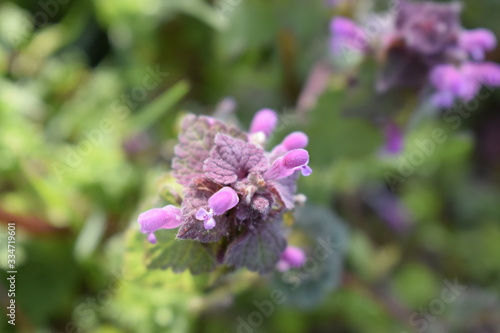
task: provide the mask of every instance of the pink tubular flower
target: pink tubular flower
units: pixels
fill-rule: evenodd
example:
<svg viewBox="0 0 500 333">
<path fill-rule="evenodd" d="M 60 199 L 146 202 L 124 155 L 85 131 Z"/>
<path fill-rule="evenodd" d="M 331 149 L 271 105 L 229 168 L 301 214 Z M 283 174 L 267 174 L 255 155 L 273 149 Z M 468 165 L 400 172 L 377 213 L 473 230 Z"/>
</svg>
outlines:
<svg viewBox="0 0 500 333">
<path fill-rule="evenodd" d="M 278 157 L 289 151 L 296 149 L 301 149 L 306 147 L 308 143 L 308 138 L 306 134 L 300 131 L 296 131 L 291 133 L 285 137 L 281 143 L 275 147 L 271 153 L 271 156 Z"/>
<path fill-rule="evenodd" d="M 307 151 L 303 149 L 295 149 L 285 154 L 284 156 L 277 158 L 269 169 L 264 175 L 265 180 L 275 180 L 287 177 L 293 174 L 295 171 L 300 169 L 303 176 L 309 176 L 312 172 L 311 168 L 308 166 L 309 160 L 309 155 Z"/>
<path fill-rule="evenodd" d="M 293 246 L 287 246 L 280 258 L 277 264 L 277 269 L 282 272 L 290 269 L 291 268 L 297 268 L 302 266 L 306 261 L 306 256 L 303 250 L 297 247 Z"/>
<path fill-rule="evenodd" d="M 500 86 L 500 65 L 490 62 L 475 63 L 473 62 L 468 62 L 461 65 L 460 72 L 462 76 L 462 83 L 458 93 L 458 97 L 465 101 L 471 101 L 479 92 L 482 85 L 492 87 L 496 87 Z"/>
<path fill-rule="evenodd" d="M 487 86 L 496 87 L 500 86 L 500 65 L 492 62 L 485 62 L 477 64 L 471 63 L 468 64 L 470 74 L 475 76 L 476 80 L 482 84 Z"/>
<path fill-rule="evenodd" d="M 168 205 L 162 208 L 154 208 L 146 211 L 140 214 L 138 218 L 138 222 L 140 226 L 140 231 L 148 235 L 148 241 L 153 244 L 157 243 L 156 242 L 156 238 L 154 232 L 161 228 L 166 229 L 171 229 L 179 227 L 182 223 L 181 218 L 181 213 L 180 209 L 172 205 Z"/>
<path fill-rule="evenodd" d="M 438 65 L 431 70 L 430 79 L 431 83 L 439 90 L 446 90 L 455 93 L 459 91 L 462 83 L 462 77 L 459 69 L 452 65 Z"/>
<path fill-rule="evenodd" d="M 330 30 L 332 35 L 332 52 L 337 53 L 341 52 L 343 48 L 347 48 L 358 51 L 363 52 L 366 50 L 368 42 L 364 33 L 362 29 L 353 21 L 347 18 L 343 17 L 337 17 L 331 20 L 330 26 Z"/>
<path fill-rule="evenodd" d="M 253 134 L 256 133 L 263 132 L 267 138 L 271 135 L 277 124 L 278 118 L 276 112 L 270 109 L 262 109 L 256 113 L 253 119 L 251 124 L 249 133 Z"/>
<path fill-rule="evenodd" d="M 430 74 L 430 81 L 437 91 L 432 98 L 433 103 L 439 107 L 452 107 L 456 97 L 460 97 L 465 96 L 467 88 L 467 83 L 465 82 L 463 73 L 459 69 L 452 65 L 439 65 L 434 67 Z"/>
<path fill-rule="evenodd" d="M 456 98 L 458 98 L 466 102 L 472 100 L 479 92 L 482 85 L 494 87 L 500 86 L 500 65 L 489 62 L 478 63 L 470 62 L 465 62 L 459 69 L 452 65 L 440 65 L 435 67 L 431 72 L 430 79 L 437 91 L 432 98 L 434 103 L 440 107 L 450 107 Z"/>
<path fill-rule="evenodd" d="M 481 29 L 467 30 L 463 30 L 459 36 L 459 44 L 460 48 L 470 54 L 474 60 L 479 61 L 484 60 L 485 54 L 486 51 L 490 51 L 496 47 L 497 41 L 495 36 L 490 30 L 479 28 Z"/>
<path fill-rule="evenodd" d="M 281 144 L 282 144 L 284 148 L 288 151 L 292 150 L 297 149 L 305 148 L 307 146 L 308 142 L 308 138 L 306 134 L 302 132 L 296 131 L 298 132 L 293 132 L 284 138 L 284 139 Z"/>
<path fill-rule="evenodd" d="M 214 216 L 223 214 L 237 205 L 239 201 L 238 195 L 232 188 L 228 187 L 224 187 L 215 193 L 208 199 L 209 211 L 201 207 L 196 214 L 196 219 L 204 222 L 204 228 L 209 230 L 215 227 L 216 223 L 215 219 L 212 217 Z"/>
</svg>

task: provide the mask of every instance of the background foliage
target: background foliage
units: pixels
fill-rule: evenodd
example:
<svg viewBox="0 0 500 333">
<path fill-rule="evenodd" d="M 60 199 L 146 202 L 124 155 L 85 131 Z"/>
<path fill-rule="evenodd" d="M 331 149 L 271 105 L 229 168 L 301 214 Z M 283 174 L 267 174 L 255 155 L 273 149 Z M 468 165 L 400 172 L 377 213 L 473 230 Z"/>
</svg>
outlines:
<svg viewBox="0 0 500 333">
<path fill-rule="evenodd" d="M 200 0 L 167 0 L 49 1 L 21 0 L 0 3 L 0 249 L 2 273 L 0 303 L 6 307 L 6 222 L 17 222 L 17 331 L 22 332 L 326 332 L 499 332 L 500 252 L 500 93 L 491 91 L 473 110 L 448 121 L 445 114 L 421 112 L 407 132 L 403 154 L 391 157 L 379 154 L 383 134 L 372 122 L 352 114 L 353 107 L 373 92 L 372 86 L 363 83 L 370 68 L 361 68 L 357 90 L 352 89 L 353 72 L 337 66 L 328 54 L 328 22 L 336 14 L 352 14 L 352 8 L 387 8 L 387 1 L 359 0 L 332 10 L 321 1 L 279 1 L 259 0 L 225 1 L 236 5 L 221 15 L 219 4 Z M 237 102 L 236 120 L 246 129 L 254 112 L 264 106 L 276 109 L 282 120 L 272 141 L 276 143 L 291 130 L 301 130 L 309 134 L 312 176 L 300 180 L 299 188 L 310 204 L 297 213 L 292 241 L 313 249 L 317 235 L 332 233 L 338 248 L 334 255 L 316 269 L 261 277 L 245 271 L 208 276 L 146 269 L 146 265 L 163 266 L 151 253 L 145 259 L 146 243 L 135 222 L 139 212 L 159 204 L 176 185 L 163 175 L 168 171 L 181 117 L 188 112 L 209 114 L 221 109 L 219 102 L 228 95 Z M 487 27 L 500 37 L 499 2 L 465 0 L 462 18 L 466 28 Z M 327 87 L 311 110 L 304 112 L 295 107 L 312 67 L 324 62 L 333 64 Z M 455 281 L 467 287 L 452 301 L 438 304 L 444 290 Z M 422 143 L 431 140 L 436 129 L 442 129 L 445 140 L 422 149 Z M 416 105 L 421 96 L 405 96 L 402 114 Z M 370 103 L 369 113 L 388 112 L 386 104 Z M 273 302 L 274 290 L 284 291 L 285 302 Z M 273 303 L 269 316 L 259 307 L 270 299 Z M 244 327 L 257 320 L 251 315 L 262 311 L 262 324 Z M 0 322 L 1 332 L 14 331 L 4 318 Z M 423 162 L 413 163 L 417 152 L 423 152 Z M 489 55 L 491 61 L 500 61 L 498 50 Z"/>
</svg>

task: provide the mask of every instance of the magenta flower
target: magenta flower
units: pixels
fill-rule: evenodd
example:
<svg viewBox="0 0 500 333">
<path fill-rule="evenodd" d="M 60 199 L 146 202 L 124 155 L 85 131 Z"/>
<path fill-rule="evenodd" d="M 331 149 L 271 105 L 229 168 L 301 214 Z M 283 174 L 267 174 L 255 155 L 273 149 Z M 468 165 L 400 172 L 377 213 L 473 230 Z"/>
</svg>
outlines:
<svg viewBox="0 0 500 333">
<path fill-rule="evenodd" d="M 335 17 L 330 24 L 331 40 L 331 44 L 332 52 L 335 54 L 341 53 L 344 48 L 360 52 L 365 52 L 368 48 L 368 41 L 366 35 L 360 27 L 353 21 L 347 18 L 343 17 Z"/>
<path fill-rule="evenodd" d="M 262 132 L 268 138 L 274 130 L 277 124 L 278 118 L 276 112 L 270 109 L 262 109 L 258 111 L 254 117 L 250 127 L 250 133 L 257 133 Z"/>
<path fill-rule="evenodd" d="M 307 259 L 305 254 L 303 250 L 297 247 L 293 246 L 287 246 L 281 255 L 279 262 L 277 264 L 277 269 L 280 271 L 286 271 L 292 268 L 296 268 L 301 267 L 305 263 Z"/>
<path fill-rule="evenodd" d="M 215 227 L 216 222 L 213 217 L 215 215 L 221 215 L 234 207 L 238 204 L 239 200 L 237 193 L 233 189 L 229 187 L 223 187 L 223 188 L 211 196 L 208 200 L 209 211 L 205 210 L 204 208 L 200 208 L 196 214 L 196 218 L 199 220 L 204 221 L 204 225 L 205 229 L 209 230 Z"/>
<path fill-rule="evenodd" d="M 182 222 L 181 217 L 181 213 L 180 209 L 172 205 L 168 205 L 162 208 L 154 208 L 146 211 L 140 214 L 138 218 L 138 222 L 140 226 L 140 231 L 148 235 L 148 239 L 150 243 L 155 244 L 156 242 L 156 238 L 154 232 L 161 228 L 166 229 L 171 229 L 176 228 L 180 226 Z"/>
<path fill-rule="evenodd" d="M 476 96 L 483 85 L 494 87 L 500 86 L 500 78 L 497 65 L 483 62 L 486 52 L 493 50 L 497 44 L 497 39 L 491 31 L 483 28 L 466 30 L 461 26 L 460 17 L 462 6 L 459 2 L 440 3 L 432 1 L 420 1 L 398 0 L 391 15 L 391 24 L 371 34 L 368 24 L 365 30 L 352 20 L 338 16 L 330 22 L 332 53 L 337 54 L 344 48 L 361 50 L 367 56 L 372 56 L 381 66 L 375 87 L 380 92 L 385 92 L 394 87 L 410 87 L 423 88 L 429 83 L 436 89 L 431 96 L 432 103 L 438 107 L 450 107 L 458 100 L 468 102 Z M 368 44 L 368 37 L 370 37 L 370 48 Z"/>
<path fill-rule="evenodd" d="M 298 149 L 290 151 L 283 156 L 276 159 L 271 166 L 264 175 L 264 179 L 270 180 L 274 180 L 284 178 L 292 175 L 295 171 L 300 170 L 303 176 L 309 176 L 312 172 L 311 168 L 308 165 L 309 160 L 309 156 L 307 151 L 303 149 Z"/>
<path fill-rule="evenodd" d="M 458 68 L 452 65 L 444 65 L 436 66 L 432 71 L 430 77 L 430 81 L 436 89 L 436 93 L 432 97 L 434 104 L 440 107 L 451 107 L 457 98 L 466 102 L 472 100 L 479 92 L 482 85 L 493 87 L 500 87 L 500 65 L 493 63 L 479 63 L 467 62 Z"/>
<path fill-rule="evenodd" d="M 497 41 L 495 36 L 490 30 L 479 28 L 481 29 L 469 30 L 465 30 L 460 33 L 459 38 L 459 44 L 460 48 L 469 53 L 474 60 L 479 61 L 484 60 L 485 52 L 494 49 L 496 46 Z"/>
<path fill-rule="evenodd" d="M 489 62 L 477 63 L 479 64 L 469 63 L 468 68 L 471 76 L 475 77 L 476 80 L 485 86 L 496 87 L 500 86 L 500 65 L 496 63 Z"/>
<path fill-rule="evenodd" d="M 176 222 L 164 223 L 165 219 L 164 213 L 146 212 L 140 215 L 141 231 L 150 235 L 160 228 L 170 228 L 179 227 L 176 239 L 197 241 L 204 244 L 204 249 L 216 249 L 211 254 L 215 263 L 237 268 L 245 267 L 253 271 L 268 272 L 274 268 L 286 246 L 286 242 L 281 222 L 283 214 L 295 207 L 296 183 L 300 171 L 305 177 L 313 171 L 309 166 L 309 154 L 304 148 L 308 142 L 307 136 L 300 132 L 295 132 L 286 137 L 281 144 L 268 153 L 264 151 L 265 140 L 270 136 L 278 121 L 276 113 L 269 109 L 263 109 L 256 114 L 251 124 L 249 134 L 209 117 L 189 115 L 185 117 L 179 137 L 179 143 L 175 148 L 175 157 L 172 162 L 173 175 L 184 188 L 184 195 L 180 209 L 176 209 Z M 141 228 L 146 224 L 154 227 Z"/>
<path fill-rule="evenodd" d="M 435 105 L 442 107 L 449 107 L 453 105 L 456 97 L 466 95 L 466 84 L 463 73 L 459 69 L 452 65 L 438 65 L 432 70 L 430 76 L 430 81 L 436 89 L 437 91 L 432 98 Z"/>
<path fill-rule="evenodd" d="M 308 143 L 308 138 L 306 134 L 302 132 L 293 132 L 286 136 L 281 143 L 274 148 L 271 153 L 272 158 L 280 157 L 287 152 L 292 150 L 297 149 L 305 148 Z"/>
<path fill-rule="evenodd" d="M 308 139 L 307 135 L 302 132 L 292 132 L 292 133 L 285 137 L 281 144 L 287 151 L 304 148 L 308 145 Z"/>
</svg>

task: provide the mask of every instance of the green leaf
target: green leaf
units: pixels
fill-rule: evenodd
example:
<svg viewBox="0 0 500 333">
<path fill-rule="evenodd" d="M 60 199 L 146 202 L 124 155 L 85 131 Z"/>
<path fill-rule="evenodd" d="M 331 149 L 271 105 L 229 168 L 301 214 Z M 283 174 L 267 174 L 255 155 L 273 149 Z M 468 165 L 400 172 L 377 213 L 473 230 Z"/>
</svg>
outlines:
<svg viewBox="0 0 500 333">
<path fill-rule="evenodd" d="M 193 274 L 198 274 L 212 271 L 216 267 L 215 250 L 215 244 L 203 244 L 199 242 L 187 240 L 180 240 L 176 239 L 176 230 L 160 230 L 156 232 L 158 243 L 150 247 L 146 253 L 146 266 L 150 269 L 166 269 L 170 268 L 177 273 L 182 272 L 188 269 Z"/>
<path fill-rule="evenodd" d="M 347 117 L 342 112 L 342 107 L 346 100 L 341 92 L 330 92 L 324 94 L 318 101 L 317 107 L 310 112 L 310 120 L 307 127 L 300 129 L 309 135 L 309 141 L 308 150 L 311 157 L 311 166 L 329 166 L 334 159 L 344 157 L 360 157 L 370 155 L 382 145 L 382 137 L 381 130 L 364 119 L 357 117 Z M 372 108 L 378 109 L 378 105 L 372 105 Z"/>
<path fill-rule="evenodd" d="M 240 268 L 245 267 L 252 271 L 256 271 L 262 274 L 273 270 L 281 255 L 286 246 L 286 242 L 281 233 L 278 226 L 274 224 L 268 223 L 268 224 L 260 226 L 254 230 L 250 230 L 244 235 L 230 245 L 227 251 L 225 260 L 226 264 Z"/>
<path fill-rule="evenodd" d="M 143 107 L 134 117 L 130 123 L 134 131 L 140 131 L 145 129 L 155 123 L 162 116 L 163 116 L 189 92 L 189 84 L 184 81 L 180 81 L 161 95 Z"/>
</svg>

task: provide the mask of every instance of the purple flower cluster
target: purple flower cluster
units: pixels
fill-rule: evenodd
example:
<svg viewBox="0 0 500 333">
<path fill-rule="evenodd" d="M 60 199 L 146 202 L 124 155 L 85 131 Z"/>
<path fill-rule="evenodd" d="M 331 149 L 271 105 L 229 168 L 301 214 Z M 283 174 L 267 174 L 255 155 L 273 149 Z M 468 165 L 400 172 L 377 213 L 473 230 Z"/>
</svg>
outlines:
<svg viewBox="0 0 500 333">
<path fill-rule="evenodd" d="M 497 63 L 485 62 L 485 53 L 496 48 L 497 40 L 493 33 L 486 29 L 465 30 L 460 23 L 461 5 L 454 2 L 445 4 L 427 1 L 414 2 L 405 0 L 398 0 L 391 12 L 393 26 L 381 28 L 373 34 L 373 24 L 365 29 L 348 18 L 337 17 L 332 20 L 330 27 L 332 36 L 331 45 L 333 54 L 338 54 L 344 50 L 352 50 L 366 55 L 373 54 L 389 67 L 400 66 L 396 71 L 392 70 L 390 80 L 386 78 L 379 78 L 379 90 L 386 90 L 393 86 L 414 85 L 421 86 L 430 82 L 434 91 L 431 99 L 437 107 L 451 107 L 456 100 L 467 102 L 476 96 L 482 86 L 500 87 L 500 67 Z"/>
<path fill-rule="evenodd" d="M 264 109 L 255 114 L 248 134 L 210 117 L 187 115 L 183 121 L 178 144 L 175 148 L 175 157 L 172 163 L 173 174 L 177 181 L 185 187 L 184 197 L 180 208 L 171 205 L 161 208 L 153 208 L 139 215 L 140 232 L 147 234 L 149 242 L 156 243 L 155 232 L 161 229 L 178 228 L 177 239 L 197 241 L 206 244 L 217 244 L 216 258 L 217 262 L 231 267 L 245 267 L 254 271 L 265 272 L 271 270 L 279 263 L 278 269 L 300 266 L 306 258 L 302 250 L 292 247 L 287 247 L 281 226 L 282 217 L 285 212 L 293 209 L 296 201 L 296 181 L 300 174 L 307 176 L 313 172 L 308 165 L 309 157 L 308 152 L 304 149 L 308 143 L 308 137 L 302 132 L 293 132 L 269 152 L 265 152 L 263 148 L 266 141 L 276 126 L 278 119 L 277 114 L 269 109 Z"/>
</svg>

